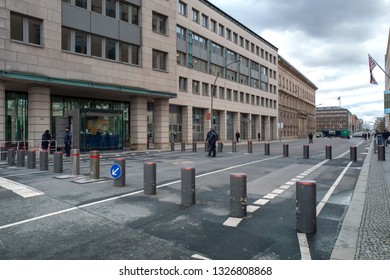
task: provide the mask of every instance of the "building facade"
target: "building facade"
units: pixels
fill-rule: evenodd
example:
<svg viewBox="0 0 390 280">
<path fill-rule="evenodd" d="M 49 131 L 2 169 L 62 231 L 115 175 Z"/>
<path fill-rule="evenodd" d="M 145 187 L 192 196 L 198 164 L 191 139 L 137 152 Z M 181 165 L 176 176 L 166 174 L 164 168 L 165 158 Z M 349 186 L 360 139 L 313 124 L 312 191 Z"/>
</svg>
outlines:
<svg viewBox="0 0 390 280">
<path fill-rule="evenodd" d="M 340 107 L 333 106 L 329 107 L 316 107 L 317 127 L 317 132 L 323 133 L 325 137 L 329 136 L 350 137 L 353 131 L 353 120 L 351 112 L 347 109 Z"/>
<path fill-rule="evenodd" d="M 282 57 L 279 54 L 279 62 L 278 66 L 279 78 L 279 121 L 280 139 L 299 139 L 306 138 L 310 132 L 314 134 L 316 131 L 316 114 L 315 95 L 317 87 L 299 71 Z"/>
<path fill-rule="evenodd" d="M 390 79 L 388 75 L 385 75 L 385 80 L 384 101 L 384 108 L 385 128 L 390 131 Z M 390 76 L 390 28 L 389 30 L 388 39 L 385 57 L 385 70 Z"/>
<path fill-rule="evenodd" d="M 70 126 L 74 137 L 73 147 L 85 151 L 96 149 L 120 149 L 128 147 L 135 149 L 145 149 L 152 141 L 155 148 L 167 148 L 170 141 L 203 141 L 210 126 L 216 127 L 222 141 L 232 140 L 235 132 L 240 130 L 242 139 L 254 139 L 260 134 L 262 140 L 276 140 L 278 136 L 278 49 L 270 43 L 207 1 L 199 0 L 178 1 L 104 0 L 15 0 L 0 2 L 0 58 L 0 141 L 10 146 L 20 142 L 39 148 L 41 135 L 46 129 L 50 129 L 59 147 L 63 144 L 63 136 L 66 126 Z"/>
</svg>

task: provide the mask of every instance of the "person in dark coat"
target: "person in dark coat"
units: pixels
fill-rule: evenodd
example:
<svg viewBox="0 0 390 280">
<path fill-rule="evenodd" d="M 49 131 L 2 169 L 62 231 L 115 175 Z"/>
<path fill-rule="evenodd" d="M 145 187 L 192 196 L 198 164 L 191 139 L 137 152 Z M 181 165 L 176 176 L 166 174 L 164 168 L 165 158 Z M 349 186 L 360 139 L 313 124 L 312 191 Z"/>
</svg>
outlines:
<svg viewBox="0 0 390 280">
<path fill-rule="evenodd" d="M 240 134 L 237 130 L 236 132 L 235 136 L 236 140 L 237 144 L 238 143 L 240 138 Z"/>
<path fill-rule="evenodd" d="M 308 136 L 309 138 L 309 143 L 313 143 L 313 134 L 310 132 Z"/>
<path fill-rule="evenodd" d="M 208 156 L 216 157 L 216 143 L 218 139 L 218 135 L 214 128 L 210 128 L 210 130 L 207 135 L 206 140 L 206 141 L 208 144 Z"/>
<path fill-rule="evenodd" d="M 66 157 L 70 157 L 70 153 L 72 141 L 72 135 L 69 129 L 69 127 L 66 127 L 66 130 L 64 138 L 65 150 L 65 155 Z"/>
<path fill-rule="evenodd" d="M 51 131 L 47 130 L 42 134 L 42 143 L 41 147 L 42 145 L 42 150 L 47 150 L 49 146 L 51 138 L 50 132 Z"/>
</svg>

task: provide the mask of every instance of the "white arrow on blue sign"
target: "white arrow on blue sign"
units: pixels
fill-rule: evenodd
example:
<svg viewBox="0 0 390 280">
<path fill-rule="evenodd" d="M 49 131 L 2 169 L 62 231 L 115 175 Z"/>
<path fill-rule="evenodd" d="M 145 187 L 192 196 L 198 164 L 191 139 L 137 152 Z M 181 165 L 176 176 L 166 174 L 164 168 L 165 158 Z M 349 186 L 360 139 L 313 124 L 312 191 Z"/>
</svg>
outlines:
<svg viewBox="0 0 390 280">
<path fill-rule="evenodd" d="M 113 179 L 116 179 L 120 178 L 122 172 L 121 167 L 119 164 L 116 163 L 114 164 L 110 167 L 110 174 Z"/>
</svg>

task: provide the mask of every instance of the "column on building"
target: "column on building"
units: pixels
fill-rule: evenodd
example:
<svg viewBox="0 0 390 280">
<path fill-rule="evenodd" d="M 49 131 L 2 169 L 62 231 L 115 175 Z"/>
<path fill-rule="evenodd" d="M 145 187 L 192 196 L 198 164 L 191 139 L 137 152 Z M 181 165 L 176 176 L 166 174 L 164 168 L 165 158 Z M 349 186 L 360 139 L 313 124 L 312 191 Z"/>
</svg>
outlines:
<svg viewBox="0 0 390 280">
<path fill-rule="evenodd" d="M 28 89 L 28 142 L 29 148 L 33 148 L 37 149 L 40 148 L 42 135 L 46 130 L 50 130 L 50 125 L 51 121 L 50 114 L 51 110 L 50 105 L 50 88 L 37 86 L 33 86 Z"/>
<path fill-rule="evenodd" d="M 5 145 L 4 140 L 5 142 L 5 113 L 6 115 L 5 108 L 5 84 L 0 82 L 0 146 L 4 146 Z"/>
<path fill-rule="evenodd" d="M 133 97 L 130 102 L 130 140 L 132 147 L 138 150 L 143 150 L 147 148 L 147 99 L 142 97 Z"/>
<path fill-rule="evenodd" d="M 169 145 L 169 99 L 155 99 L 154 102 L 154 147 L 158 149 L 168 149 Z"/>
<path fill-rule="evenodd" d="M 262 139 L 265 141 L 270 141 L 270 117 L 268 116 L 262 116 L 262 129 L 263 133 Z"/>
<path fill-rule="evenodd" d="M 221 141 L 225 142 L 227 138 L 227 123 L 226 116 L 227 112 L 225 111 L 219 111 L 220 123 L 219 141 Z"/>
<path fill-rule="evenodd" d="M 182 109 L 182 133 L 183 133 L 182 137 L 182 141 L 185 143 L 192 143 L 193 135 L 193 127 L 192 123 L 193 115 L 193 107 L 191 106 L 184 106 Z"/>
</svg>

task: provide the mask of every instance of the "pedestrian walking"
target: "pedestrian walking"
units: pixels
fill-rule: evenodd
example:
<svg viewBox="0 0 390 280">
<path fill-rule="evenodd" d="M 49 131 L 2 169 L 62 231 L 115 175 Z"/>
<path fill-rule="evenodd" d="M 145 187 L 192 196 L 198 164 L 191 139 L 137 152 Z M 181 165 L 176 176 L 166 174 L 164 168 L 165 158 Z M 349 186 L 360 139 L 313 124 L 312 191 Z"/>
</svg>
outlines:
<svg viewBox="0 0 390 280">
<path fill-rule="evenodd" d="M 42 134 L 41 143 L 42 150 L 47 150 L 49 146 L 51 138 L 50 132 L 51 131 L 47 130 Z"/>
<path fill-rule="evenodd" d="M 390 133 L 389 131 L 385 130 L 384 131 L 382 134 L 383 140 L 386 147 L 387 147 L 389 139 Z"/>
<path fill-rule="evenodd" d="M 72 141 L 72 135 L 69 129 L 69 127 L 66 127 L 66 130 L 64 138 L 65 150 L 65 157 L 70 157 L 70 153 Z"/>
<path fill-rule="evenodd" d="M 214 128 L 210 128 L 210 130 L 207 135 L 206 140 L 206 141 L 208 144 L 208 156 L 215 157 L 216 157 L 216 143 L 218 140 L 218 135 Z"/>
<path fill-rule="evenodd" d="M 313 143 L 313 134 L 310 132 L 308 136 L 309 140 L 309 143 Z"/>
<path fill-rule="evenodd" d="M 240 134 L 239 131 L 236 131 L 235 138 L 236 138 L 236 142 L 238 143 L 240 138 Z"/>
</svg>

